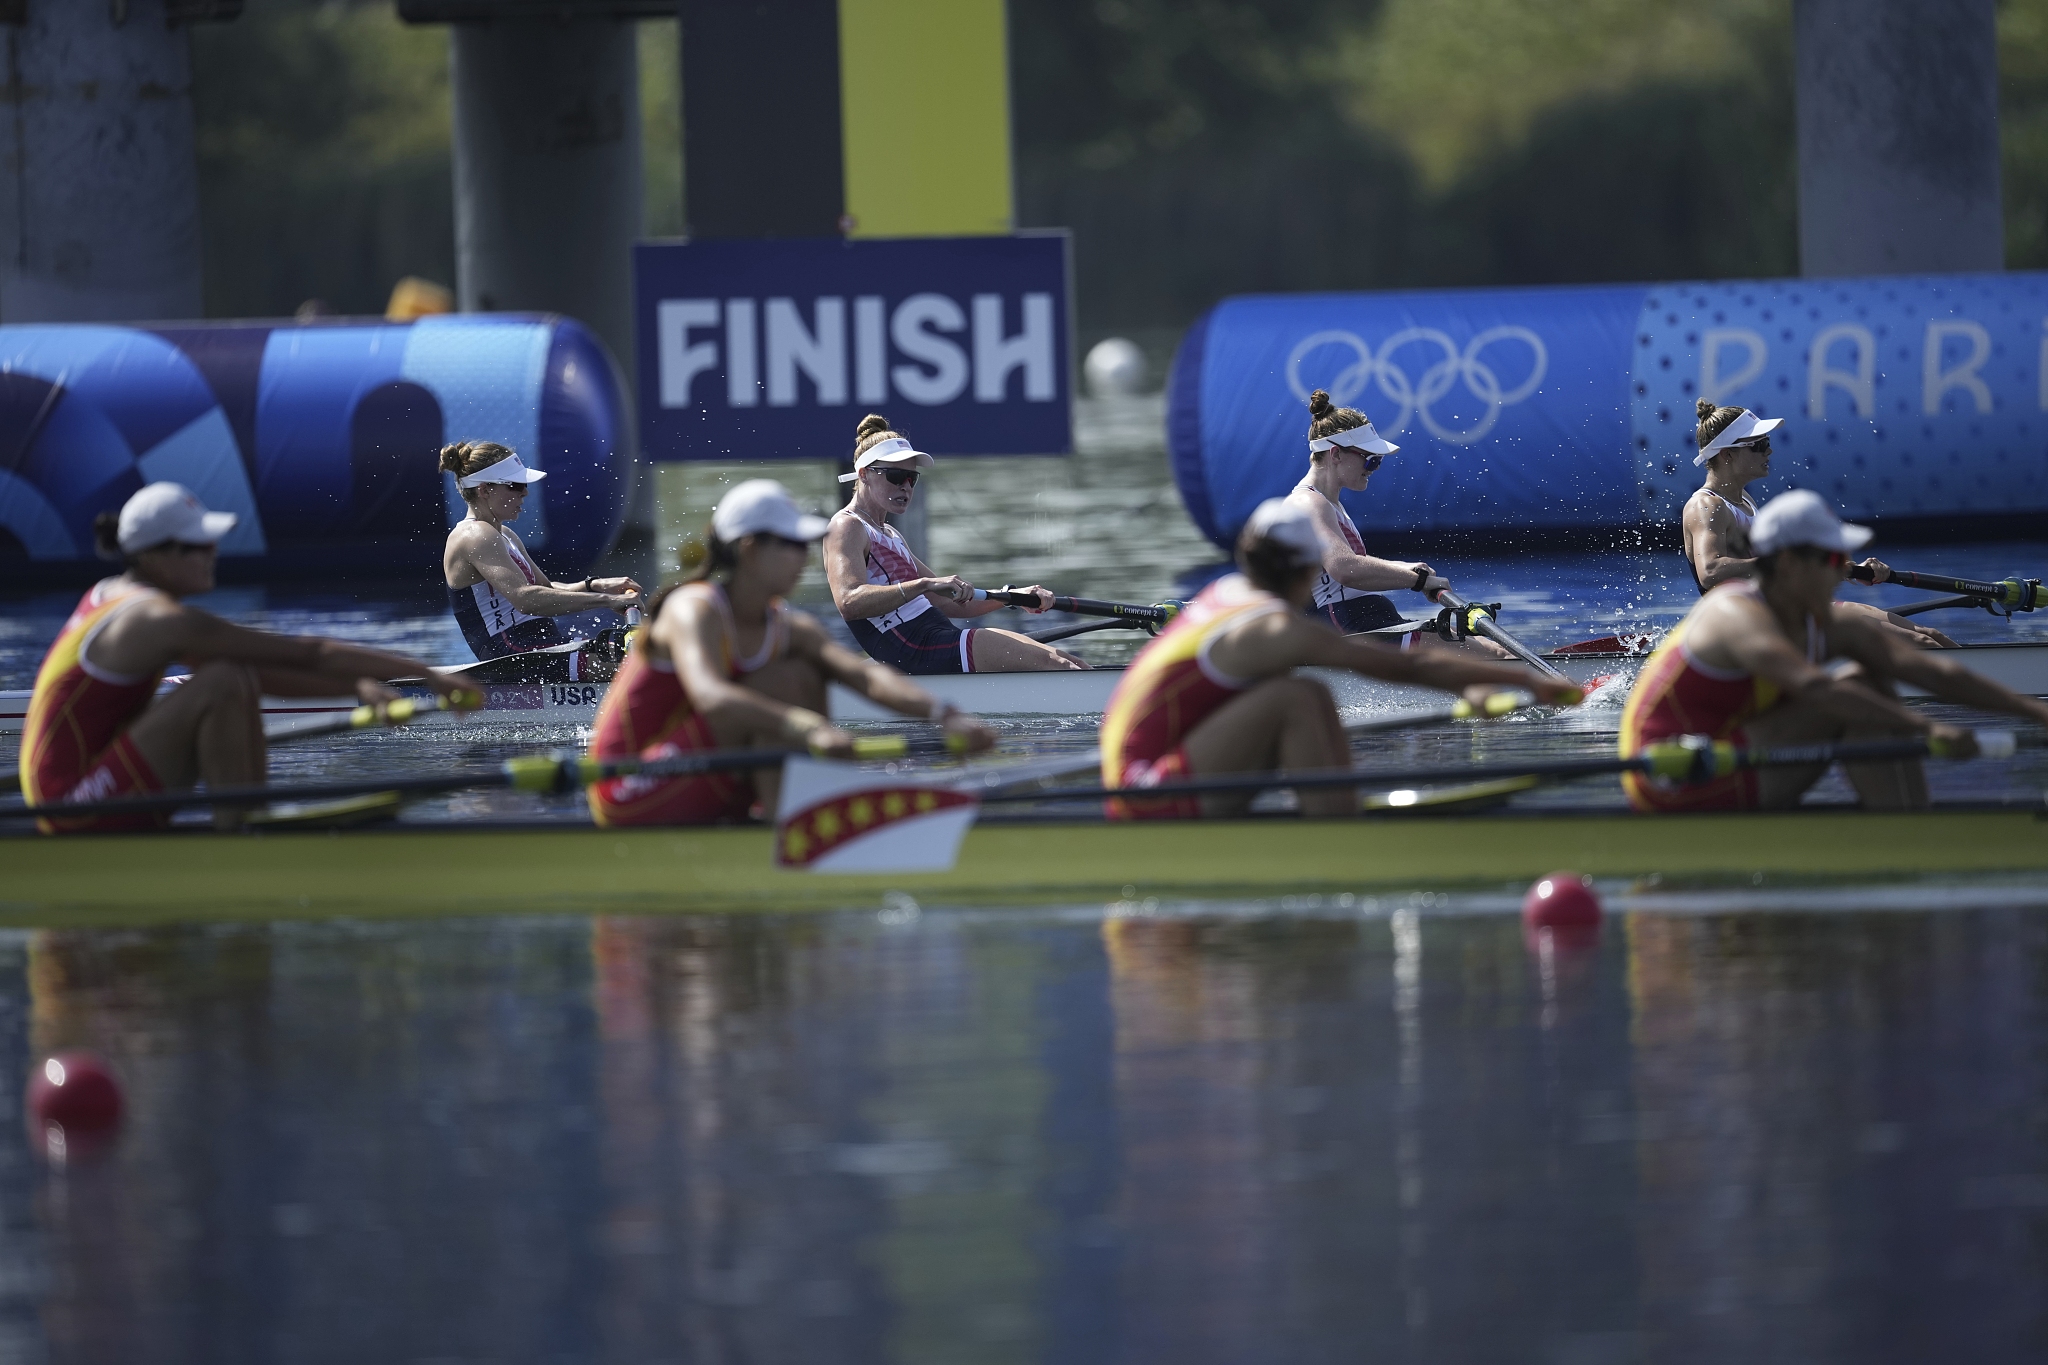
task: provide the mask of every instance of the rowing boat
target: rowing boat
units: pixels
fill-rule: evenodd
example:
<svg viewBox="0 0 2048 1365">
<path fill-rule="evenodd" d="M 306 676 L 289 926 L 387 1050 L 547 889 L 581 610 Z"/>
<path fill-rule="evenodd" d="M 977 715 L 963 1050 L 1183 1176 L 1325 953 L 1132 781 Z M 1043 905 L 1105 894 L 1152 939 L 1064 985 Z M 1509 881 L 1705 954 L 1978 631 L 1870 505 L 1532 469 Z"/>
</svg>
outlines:
<svg viewBox="0 0 2048 1365">
<path fill-rule="evenodd" d="M 1600 877 L 1661 876 L 1666 884 L 1766 877 L 1857 879 L 1992 873 L 2048 873 L 2048 818 L 2034 806 L 1954 808 L 1898 815 L 1816 807 L 1789 813 L 1642 816 L 1609 809 L 1316 821 L 1276 819 L 1122 823 L 984 817 L 966 836 L 951 870 L 930 873 L 824 874 L 776 868 L 771 830 L 760 827 L 608 830 L 579 825 L 405 826 L 336 833 L 217 834 L 199 831 L 54 839 L 0 837 L 0 924 L 62 925 L 324 916 L 408 916 L 489 912 L 774 910 L 879 904 L 906 895 L 927 903 L 1138 902 L 1148 898 L 1363 894 L 1378 888 L 1519 884 L 1563 866 Z"/>
</svg>

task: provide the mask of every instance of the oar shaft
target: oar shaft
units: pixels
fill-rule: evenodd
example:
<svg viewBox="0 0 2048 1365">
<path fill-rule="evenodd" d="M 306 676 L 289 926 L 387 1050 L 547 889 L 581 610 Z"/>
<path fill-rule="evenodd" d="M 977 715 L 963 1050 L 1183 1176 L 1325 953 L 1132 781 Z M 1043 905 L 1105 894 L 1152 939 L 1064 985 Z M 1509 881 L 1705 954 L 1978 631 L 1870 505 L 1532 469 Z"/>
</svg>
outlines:
<svg viewBox="0 0 2048 1365">
<path fill-rule="evenodd" d="M 1498 625 L 1489 613 L 1476 609 L 1446 587 L 1435 594 L 1433 600 L 1464 617 L 1466 632 L 1480 635 L 1499 645 L 1519 660 L 1548 677 L 1561 678 L 1565 676 L 1534 650 L 1524 644 Z"/>
<path fill-rule="evenodd" d="M 998 791 L 982 795 L 985 805 L 1037 801 L 1098 801 L 1110 798 L 1157 800 L 1171 797 L 1255 793 L 1269 790 L 1359 787 L 1382 790 L 1529 777 L 1561 780 L 1635 772 L 1656 773 L 1681 781 L 1698 781 L 1745 769 L 1819 764 L 1899 761 L 1927 757 L 1931 748 L 1924 737 L 1848 744 L 1824 744 L 1765 750 L 1745 750 L 1730 745 L 1663 743 L 1628 758 L 1570 760 L 1544 764 L 1501 764 L 1449 769 L 1442 767 L 1399 770 L 1321 770 L 1164 782 L 1148 787 L 1096 787 L 1013 793 Z M 1987 745 L 1987 756 L 2003 756 L 2010 752 L 2009 744 Z M 2010 731 L 1979 734 L 2009 739 Z"/>
<path fill-rule="evenodd" d="M 1176 614 L 1176 607 L 1161 604 L 1145 605 L 1054 595 L 1048 609 L 1078 615 L 1118 618 L 1162 625 Z M 1015 606 L 1034 608 L 1040 606 L 1036 594 L 1005 589 L 975 589 L 974 599 L 996 601 Z"/>
<path fill-rule="evenodd" d="M 2015 578 L 1998 581 L 1973 580 L 1893 569 L 1888 581 L 1906 588 L 1922 591 L 1951 593 L 1984 598 L 2015 611 L 2032 611 L 2044 604 L 2040 581 Z M 1861 582 L 1873 582 L 1875 571 L 1856 565 L 1850 573 Z"/>
</svg>

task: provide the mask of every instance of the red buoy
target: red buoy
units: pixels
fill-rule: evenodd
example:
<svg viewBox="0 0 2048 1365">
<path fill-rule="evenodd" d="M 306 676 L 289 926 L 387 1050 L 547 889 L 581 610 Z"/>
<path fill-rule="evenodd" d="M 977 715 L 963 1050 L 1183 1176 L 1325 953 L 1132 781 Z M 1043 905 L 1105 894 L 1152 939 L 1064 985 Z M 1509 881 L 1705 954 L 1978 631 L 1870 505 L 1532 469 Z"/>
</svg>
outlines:
<svg viewBox="0 0 2048 1365">
<path fill-rule="evenodd" d="M 64 1051 L 45 1060 L 31 1076 L 27 1092 L 28 1111 L 39 1123 L 59 1125 L 68 1133 L 88 1134 L 108 1132 L 119 1124 L 123 1108 L 122 1090 L 106 1064 L 95 1054 L 84 1051 Z"/>
<path fill-rule="evenodd" d="M 1584 928 L 1598 925 L 1602 916 L 1601 903 L 1588 878 L 1570 871 L 1558 871 L 1540 878 L 1528 890 L 1521 905 L 1525 926 L 1533 929 L 1552 928 Z"/>
</svg>

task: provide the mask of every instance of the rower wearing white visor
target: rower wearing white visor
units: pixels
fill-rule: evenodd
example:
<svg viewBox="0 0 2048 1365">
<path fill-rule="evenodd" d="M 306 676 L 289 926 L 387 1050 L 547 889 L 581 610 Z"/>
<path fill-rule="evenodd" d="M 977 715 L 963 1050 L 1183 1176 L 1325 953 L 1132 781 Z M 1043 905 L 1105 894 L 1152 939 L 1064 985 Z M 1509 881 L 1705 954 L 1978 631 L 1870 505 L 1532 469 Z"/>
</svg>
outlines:
<svg viewBox="0 0 2048 1365">
<path fill-rule="evenodd" d="M 975 750 L 990 748 L 994 738 L 979 721 L 928 695 L 894 670 L 861 658 L 829 639 L 816 620 L 783 601 L 803 573 L 811 544 L 826 534 L 826 520 L 803 512 L 780 482 L 756 478 L 730 488 L 713 514 L 707 559 L 691 580 L 655 594 L 648 627 L 638 632 L 595 722 L 589 753 L 593 758 L 662 760 L 722 748 L 808 750 L 823 757 L 852 757 L 854 739 L 825 718 L 828 685 L 836 682 L 905 717 L 934 720 Z M 684 825 L 742 821 L 776 808 L 781 769 L 772 765 L 752 772 L 717 772 L 680 776 L 620 776 L 596 783 L 587 791 L 592 814 L 600 825 L 659 824 Z"/>
<path fill-rule="evenodd" d="M 444 577 L 453 610 L 466 642 L 480 661 L 570 643 L 595 627 L 578 632 L 556 619 L 605 608 L 622 616 L 642 604 L 643 588 L 629 577 L 588 578 L 576 583 L 555 582 L 542 573 L 510 524 L 521 515 L 530 486 L 546 477 L 544 471 L 528 468 L 514 451 L 496 442 L 473 441 L 443 447 L 439 457 L 441 469 L 454 476 L 469 513 L 450 532 L 444 546 Z"/>
<path fill-rule="evenodd" d="M 1310 395 L 1309 471 L 1286 499 L 1309 516 L 1322 543 L 1322 568 L 1311 595 L 1311 613 L 1346 635 L 1379 630 L 1401 624 L 1405 615 L 1384 593 L 1389 590 L 1407 590 L 1432 595 L 1451 585 L 1425 563 L 1383 559 L 1368 554 L 1356 525 L 1340 502 L 1342 492 L 1365 492 L 1372 475 L 1399 447 L 1380 436 L 1362 411 L 1334 406 L 1328 392 L 1318 389 Z M 1480 637 L 1448 644 L 1432 633 L 1417 630 L 1383 638 L 1404 648 L 1454 648 L 1493 658 L 1509 658 L 1508 652 Z"/>
<path fill-rule="evenodd" d="M 1783 419 L 1764 419 L 1747 409 L 1716 405 L 1703 397 L 1697 401 L 1697 452 L 1692 463 L 1707 470 L 1704 485 L 1687 501 L 1682 514 L 1683 547 L 1688 566 L 1702 595 L 1725 581 L 1756 577 L 1756 555 L 1750 541 L 1757 509 L 1747 485 L 1769 476 L 1772 433 L 1783 424 Z M 1900 632 L 1903 642 L 1922 648 L 1951 647 L 1956 643 L 1944 634 L 1867 604 L 1837 603 L 1838 611 L 1869 614 L 1873 622 Z M 1871 557 L 1860 564 L 1873 572 L 1875 584 L 1888 581 L 1892 573 L 1884 562 Z"/>
<path fill-rule="evenodd" d="M 976 618 L 1002 609 L 1003 603 L 976 599 L 974 586 L 956 575 L 939 576 L 919 559 L 887 518 L 902 515 L 911 505 L 920 473 L 933 467 L 933 457 L 918 450 L 880 415 L 868 415 L 858 426 L 854 470 L 839 480 L 855 484 L 852 499 L 832 519 L 824 540 L 826 573 L 833 601 L 867 655 L 911 675 L 1063 670 L 1087 668 L 1078 658 L 1010 630 L 982 627 L 959 628 L 953 620 Z M 1034 594 L 1042 604 L 1033 611 L 1049 609 L 1054 594 L 1040 585 L 1015 590 Z"/>
</svg>

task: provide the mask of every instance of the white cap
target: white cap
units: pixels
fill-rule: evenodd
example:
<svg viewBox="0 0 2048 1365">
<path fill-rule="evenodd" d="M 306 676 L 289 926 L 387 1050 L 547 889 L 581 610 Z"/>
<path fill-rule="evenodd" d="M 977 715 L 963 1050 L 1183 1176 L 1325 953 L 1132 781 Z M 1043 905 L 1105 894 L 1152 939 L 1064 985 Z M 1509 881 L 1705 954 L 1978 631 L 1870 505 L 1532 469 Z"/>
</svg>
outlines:
<svg viewBox="0 0 2048 1365">
<path fill-rule="evenodd" d="M 1304 564 L 1319 563 L 1322 556 L 1322 544 L 1313 521 L 1308 513 L 1286 498 L 1268 498 L 1257 506 L 1245 526 L 1240 538 L 1264 539 L 1284 545 L 1297 552 Z"/>
<path fill-rule="evenodd" d="M 172 482 L 155 482 L 144 487 L 127 500 L 118 517 L 118 545 L 124 554 L 134 554 L 165 543 L 216 544 L 238 523 L 235 514 L 209 511 L 185 486 Z"/>
<path fill-rule="evenodd" d="M 1759 555 L 1768 555 L 1793 546 L 1812 546 L 1833 551 L 1852 552 L 1866 545 L 1875 536 L 1872 528 L 1842 522 L 1825 499 L 1810 490 L 1798 489 L 1783 494 L 1765 504 L 1756 515 L 1749 533 L 1750 547 Z"/>
<path fill-rule="evenodd" d="M 731 544 L 750 534 L 769 533 L 790 540 L 812 542 L 824 536 L 830 523 L 824 518 L 804 513 L 784 485 L 772 479 L 753 479 L 735 485 L 719 500 L 712 519 L 712 529 L 720 541 Z"/>
<path fill-rule="evenodd" d="M 839 475 L 840 483 L 853 482 L 868 466 L 878 463 L 922 469 L 929 469 L 935 462 L 931 455 L 916 450 L 907 439 L 897 436 L 877 443 L 857 457 L 853 473 Z"/>
<path fill-rule="evenodd" d="M 462 487 L 475 487 L 487 484 L 516 485 L 529 485 L 546 477 L 545 471 L 529 469 L 525 466 L 517 454 L 513 454 L 473 474 L 458 478 L 458 484 Z"/>
<path fill-rule="evenodd" d="M 1738 417 L 1700 449 L 1693 462 L 1696 466 L 1705 464 L 1713 455 L 1742 442 L 1764 437 L 1783 424 L 1784 419 L 1760 419 L 1751 411 L 1743 409 Z"/>
<path fill-rule="evenodd" d="M 1380 436 L 1369 420 L 1359 426 L 1334 433 L 1327 437 L 1311 439 L 1308 445 L 1313 455 L 1334 448 L 1345 448 L 1383 455 L 1394 453 L 1399 447 Z"/>
</svg>

